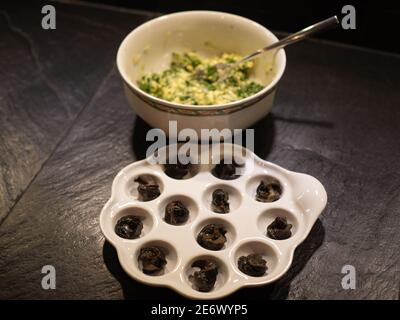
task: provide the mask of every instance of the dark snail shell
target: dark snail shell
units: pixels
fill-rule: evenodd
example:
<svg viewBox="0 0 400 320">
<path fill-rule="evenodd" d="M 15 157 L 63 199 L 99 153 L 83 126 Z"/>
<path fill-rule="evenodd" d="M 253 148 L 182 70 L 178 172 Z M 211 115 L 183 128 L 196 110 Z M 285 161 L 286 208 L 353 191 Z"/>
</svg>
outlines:
<svg viewBox="0 0 400 320">
<path fill-rule="evenodd" d="M 202 228 L 197 237 L 197 242 L 203 247 L 207 249 L 216 251 L 217 250 L 221 250 L 224 246 L 227 240 L 225 236 L 227 231 L 222 225 L 218 224 L 208 224 Z"/>
<path fill-rule="evenodd" d="M 114 229 L 116 234 L 121 237 L 127 239 L 135 239 L 139 237 L 143 228 L 143 224 L 140 218 L 136 216 L 130 215 L 126 216 L 124 216 L 119 219 L 116 224 Z"/>
<path fill-rule="evenodd" d="M 192 263 L 191 267 L 200 269 L 199 271 L 195 271 L 191 277 L 190 277 L 193 283 L 195 288 L 199 291 L 203 292 L 207 292 L 211 291 L 214 287 L 217 278 L 218 272 L 218 267 L 216 263 L 209 259 L 200 259 L 202 260 L 197 260 Z"/>
<path fill-rule="evenodd" d="M 239 270 L 248 275 L 256 277 L 259 277 L 264 275 L 267 269 L 266 262 L 262 257 L 260 254 L 253 253 L 246 256 L 241 256 L 238 260 L 238 266 Z"/>
<path fill-rule="evenodd" d="M 223 160 L 212 169 L 212 174 L 216 177 L 220 179 L 227 180 L 232 180 L 238 178 L 240 175 L 237 174 L 237 168 L 240 168 L 244 166 L 234 161 L 231 162 L 233 163 L 225 163 L 225 159 L 221 159 Z"/>
<path fill-rule="evenodd" d="M 159 187 L 156 180 L 150 176 L 140 176 L 134 181 L 139 183 L 139 185 L 137 189 L 139 194 L 139 200 L 142 201 L 149 201 L 153 200 L 158 197 L 161 193 Z"/>
<path fill-rule="evenodd" d="M 159 248 L 155 246 L 141 248 L 138 258 L 142 265 L 142 270 L 144 274 L 153 275 L 159 273 L 163 269 L 167 262 L 165 258 L 164 252 Z"/>
<path fill-rule="evenodd" d="M 217 189 L 213 192 L 212 197 L 212 210 L 217 213 L 228 213 L 230 212 L 229 201 L 229 194 L 225 191 L 222 189 Z"/>
<path fill-rule="evenodd" d="M 282 189 L 279 183 L 277 182 L 266 183 L 262 180 L 261 182 L 257 188 L 256 193 L 256 200 L 262 202 L 272 202 L 276 201 L 280 198 L 282 193 Z"/>
<path fill-rule="evenodd" d="M 178 225 L 184 223 L 188 220 L 189 216 L 189 211 L 185 205 L 180 201 L 173 201 L 169 203 L 168 204 L 165 209 L 165 216 L 164 218 L 167 223 L 174 225 Z"/>
<path fill-rule="evenodd" d="M 186 164 L 183 164 L 179 162 L 179 159 L 176 164 L 168 164 L 168 163 L 164 165 L 165 173 L 170 177 L 176 179 L 183 179 L 189 172 L 191 165 L 190 163 Z"/>
<path fill-rule="evenodd" d="M 287 223 L 287 219 L 284 217 L 276 217 L 276 218 L 267 228 L 267 236 L 273 239 L 278 240 L 282 240 L 290 238 L 292 234 L 291 231 L 292 225 Z"/>
</svg>

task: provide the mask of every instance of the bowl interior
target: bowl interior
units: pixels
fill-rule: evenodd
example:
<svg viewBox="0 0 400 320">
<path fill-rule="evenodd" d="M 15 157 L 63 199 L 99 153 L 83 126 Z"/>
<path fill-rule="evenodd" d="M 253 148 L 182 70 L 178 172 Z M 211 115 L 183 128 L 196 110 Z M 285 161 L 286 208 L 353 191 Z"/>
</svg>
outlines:
<svg viewBox="0 0 400 320">
<path fill-rule="evenodd" d="M 118 67 L 122 76 L 128 84 L 138 90 L 137 81 L 143 74 L 151 72 L 159 72 L 169 67 L 172 52 L 197 51 L 201 56 L 208 57 L 228 53 L 237 53 L 241 55 L 246 55 L 260 48 L 277 41 L 276 37 L 264 27 L 248 19 L 227 13 L 207 11 L 188 11 L 163 16 L 150 21 L 133 30 L 125 39 L 120 47 L 117 58 Z M 264 85 L 267 85 L 282 75 L 285 65 L 285 56 L 284 51 L 280 49 L 275 60 L 273 60 L 272 54 L 265 54 L 255 60 L 255 66 L 252 77 Z"/>
</svg>

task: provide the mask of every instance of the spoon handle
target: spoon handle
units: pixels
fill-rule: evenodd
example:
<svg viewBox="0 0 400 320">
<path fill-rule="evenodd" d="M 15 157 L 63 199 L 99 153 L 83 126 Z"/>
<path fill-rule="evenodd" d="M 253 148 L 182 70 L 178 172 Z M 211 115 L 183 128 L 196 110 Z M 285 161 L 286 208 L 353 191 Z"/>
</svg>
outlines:
<svg viewBox="0 0 400 320">
<path fill-rule="evenodd" d="M 337 16 L 334 16 L 307 27 L 299 31 L 284 38 L 277 42 L 258 50 L 255 52 L 243 58 L 239 63 L 247 61 L 267 51 L 274 49 L 279 49 L 284 47 L 288 45 L 302 40 L 305 38 L 318 32 L 336 27 L 339 23 Z"/>
</svg>

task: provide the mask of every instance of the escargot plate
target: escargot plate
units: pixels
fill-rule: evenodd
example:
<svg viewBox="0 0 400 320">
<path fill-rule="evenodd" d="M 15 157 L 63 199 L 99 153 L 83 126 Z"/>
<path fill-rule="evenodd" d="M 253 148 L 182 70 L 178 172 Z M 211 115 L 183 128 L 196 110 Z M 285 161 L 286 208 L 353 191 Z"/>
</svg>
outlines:
<svg viewBox="0 0 400 320">
<path fill-rule="evenodd" d="M 209 164 L 195 164 L 190 177 L 175 180 L 164 173 L 165 166 L 154 163 L 155 155 L 129 165 L 120 171 L 115 178 L 112 187 L 112 195 L 102 210 L 100 217 L 100 227 L 107 240 L 117 249 L 119 260 L 125 272 L 135 279 L 148 285 L 168 287 L 187 297 L 195 299 L 213 299 L 227 296 L 242 287 L 264 285 L 277 280 L 288 270 L 292 262 L 294 250 L 305 239 L 327 203 L 327 194 L 321 183 L 310 175 L 293 172 L 261 159 L 252 152 L 238 145 L 225 144 L 212 146 L 204 159 L 208 159 Z M 197 290 L 193 283 L 193 273 L 199 270 L 194 262 L 203 259 L 210 259 L 218 265 L 218 273 L 214 286 L 207 293 Z M 208 224 L 219 224 L 224 225 L 226 241 L 221 250 L 209 250 L 199 245 L 196 239 L 200 231 Z M 144 273 L 139 256 L 141 248 L 156 247 L 163 251 L 166 261 L 159 273 L 150 275 Z M 212 174 L 212 170 L 221 159 L 228 154 L 239 155 L 241 164 L 240 172 L 235 179 L 223 180 Z M 138 216 L 144 225 L 138 238 L 132 239 L 125 239 L 116 235 L 115 228 L 118 219 L 128 215 Z M 254 277 L 241 272 L 238 267 L 239 258 L 252 254 L 259 254 L 267 263 L 267 272 L 263 275 Z M 189 209 L 189 217 L 185 222 L 177 225 L 170 224 L 165 221 L 165 207 L 173 201 L 180 201 Z M 137 179 L 141 176 L 151 176 L 159 188 L 160 195 L 150 201 L 141 201 L 137 191 L 138 187 Z M 256 201 L 256 191 L 262 180 L 265 184 L 276 180 L 280 185 L 282 192 L 278 200 L 271 202 Z M 292 225 L 290 238 L 283 240 L 276 240 L 268 237 L 267 228 L 278 217 L 286 218 L 287 222 Z M 212 195 L 216 189 L 223 189 L 229 193 L 229 212 L 224 214 L 213 212 Z"/>
</svg>

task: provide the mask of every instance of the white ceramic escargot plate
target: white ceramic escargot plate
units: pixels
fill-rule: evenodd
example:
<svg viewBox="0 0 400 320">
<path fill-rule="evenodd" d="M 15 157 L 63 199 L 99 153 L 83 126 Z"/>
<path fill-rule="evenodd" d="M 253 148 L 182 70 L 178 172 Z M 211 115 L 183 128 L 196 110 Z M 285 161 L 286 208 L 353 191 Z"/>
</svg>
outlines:
<svg viewBox="0 0 400 320">
<path fill-rule="evenodd" d="M 310 175 L 292 172 L 259 158 L 252 152 L 237 145 L 224 144 L 211 147 L 204 159 L 210 159 L 210 164 L 193 165 L 190 173 L 181 180 L 173 179 L 165 174 L 163 165 L 154 164 L 154 155 L 144 160 L 133 163 L 121 170 L 114 179 L 111 197 L 103 208 L 100 217 L 100 226 L 107 240 L 116 248 L 120 262 L 123 268 L 131 277 L 148 285 L 168 287 L 187 297 L 198 299 L 214 299 L 224 297 L 243 287 L 265 285 L 278 279 L 288 270 L 292 262 L 294 250 L 307 236 L 327 203 L 327 194 L 321 183 Z M 196 269 L 190 267 L 194 261 L 203 258 L 211 258 L 218 266 L 218 274 L 214 287 L 208 292 L 199 292 L 193 282 L 193 274 Z M 200 246 L 196 239 L 198 234 L 203 227 L 211 223 L 221 224 L 227 232 L 225 235 L 227 239 L 222 249 L 217 251 L 209 250 Z M 148 275 L 143 272 L 138 256 L 141 248 L 155 246 L 162 250 L 165 255 L 167 263 L 157 275 Z M 239 177 L 232 180 L 222 180 L 213 175 L 211 170 L 226 153 L 235 155 L 236 162 L 244 163 Z M 139 216 L 144 226 L 138 238 L 132 240 L 119 237 L 115 231 L 116 222 L 125 215 Z M 263 276 L 255 277 L 242 273 L 238 267 L 238 259 L 251 253 L 259 253 L 267 263 L 267 271 Z M 139 200 L 138 195 L 136 177 L 150 175 L 157 181 L 161 194 L 153 200 L 145 202 Z M 164 218 L 166 204 L 179 199 L 189 210 L 189 217 L 186 223 L 179 225 L 172 225 L 166 222 Z M 280 182 L 282 192 L 280 198 L 273 202 L 260 202 L 255 199 L 257 187 L 262 181 L 267 182 L 272 178 Z M 290 238 L 283 240 L 274 240 L 267 236 L 267 227 L 277 217 L 284 217 L 292 225 Z M 222 214 L 213 212 L 211 204 L 212 193 L 217 187 L 227 191 L 229 195 L 230 213 Z"/>
</svg>

